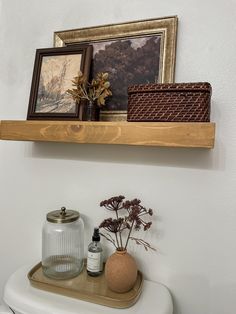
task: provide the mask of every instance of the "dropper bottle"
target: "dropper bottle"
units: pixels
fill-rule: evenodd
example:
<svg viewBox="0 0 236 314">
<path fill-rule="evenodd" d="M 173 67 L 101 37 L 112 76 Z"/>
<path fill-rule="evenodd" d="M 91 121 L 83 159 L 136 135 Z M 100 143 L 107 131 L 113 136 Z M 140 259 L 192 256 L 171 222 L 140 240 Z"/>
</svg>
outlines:
<svg viewBox="0 0 236 314">
<path fill-rule="evenodd" d="M 100 275 L 102 273 L 103 269 L 103 258 L 102 254 L 103 252 L 100 240 L 99 228 L 94 228 L 94 232 L 92 237 L 92 241 L 89 245 L 88 247 L 87 264 L 87 271 L 88 275 L 95 277 Z"/>
</svg>

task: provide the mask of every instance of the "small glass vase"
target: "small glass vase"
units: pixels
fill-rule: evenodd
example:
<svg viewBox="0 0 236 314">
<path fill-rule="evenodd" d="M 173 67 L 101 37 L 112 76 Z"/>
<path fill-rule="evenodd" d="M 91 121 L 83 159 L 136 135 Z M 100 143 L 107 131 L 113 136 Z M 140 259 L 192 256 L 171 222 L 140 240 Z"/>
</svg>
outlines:
<svg viewBox="0 0 236 314">
<path fill-rule="evenodd" d="M 98 106 L 96 101 L 88 101 L 88 103 L 84 105 L 83 116 L 83 121 L 99 121 L 99 119 L 100 107 Z"/>
</svg>

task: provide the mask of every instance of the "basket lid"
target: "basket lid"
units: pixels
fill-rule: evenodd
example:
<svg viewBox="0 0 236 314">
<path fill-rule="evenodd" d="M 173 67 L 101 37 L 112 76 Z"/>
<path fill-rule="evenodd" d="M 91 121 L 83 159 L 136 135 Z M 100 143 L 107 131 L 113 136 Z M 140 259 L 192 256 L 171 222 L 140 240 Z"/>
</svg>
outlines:
<svg viewBox="0 0 236 314">
<path fill-rule="evenodd" d="M 161 92 L 165 91 L 169 92 L 173 91 L 176 92 L 180 91 L 178 92 L 192 91 L 190 92 L 201 91 L 211 93 L 212 89 L 210 83 L 206 82 L 190 82 L 188 83 L 151 83 L 147 84 L 131 85 L 128 88 L 128 94 L 130 94 L 140 92 Z"/>
</svg>

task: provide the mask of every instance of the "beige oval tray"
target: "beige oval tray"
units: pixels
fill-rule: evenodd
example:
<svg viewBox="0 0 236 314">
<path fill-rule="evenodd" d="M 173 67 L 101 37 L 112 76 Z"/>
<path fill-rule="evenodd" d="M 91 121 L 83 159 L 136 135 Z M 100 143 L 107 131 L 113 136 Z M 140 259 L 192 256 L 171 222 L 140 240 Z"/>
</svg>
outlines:
<svg viewBox="0 0 236 314">
<path fill-rule="evenodd" d="M 32 286 L 40 289 L 74 298 L 80 299 L 85 301 L 103 305 L 115 308 L 127 308 L 135 304 L 139 297 L 142 289 L 143 279 L 142 274 L 139 270 L 135 285 L 131 291 L 124 293 L 116 293 L 112 291 L 107 287 L 105 279 L 104 273 L 98 277 L 92 277 L 88 275 L 85 266 L 83 270 L 77 277 L 67 280 L 56 280 L 48 278 L 43 274 L 41 263 L 39 263 L 31 269 L 28 274 L 28 278 Z"/>
</svg>

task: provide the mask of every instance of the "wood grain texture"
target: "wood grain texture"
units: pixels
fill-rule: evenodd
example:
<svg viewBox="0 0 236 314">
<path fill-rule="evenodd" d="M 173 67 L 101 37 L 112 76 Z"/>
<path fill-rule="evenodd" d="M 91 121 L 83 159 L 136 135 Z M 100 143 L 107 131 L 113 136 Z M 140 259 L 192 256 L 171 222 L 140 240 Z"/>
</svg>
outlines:
<svg viewBox="0 0 236 314">
<path fill-rule="evenodd" d="M 80 143 L 113 144 L 153 146 L 182 147 L 192 147 L 213 148 L 215 136 L 215 123 L 185 123 L 179 122 L 175 123 L 169 122 L 101 122 L 69 121 L 34 121 L 30 120 L 26 121 L 1 120 L 1 140 L 29 141 L 38 141 L 59 142 Z"/>
<path fill-rule="evenodd" d="M 44 290 L 63 295 L 70 297 L 80 299 L 89 302 L 104 305 L 109 307 L 118 308 L 127 308 L 135 304 L 139 297 L 141 293 L 143 284 L 143 277 L 141 272 L 138 272 L 137 279 L 133 288 L 129 291 L 125 293 L 117 293 L 110 290 L 107 285 L 104 273 L 97 277 L 91 277 L 87 275 L 86 266 L 84 266 L 83 271 L 76 277 L 71 279 L 63 280 L 58 280 L 47 278 L 43 273 L 41 263 L 39 263 L 29 271 L 28 278 L 32 286 L 39 289 Z"/>
</svg>

